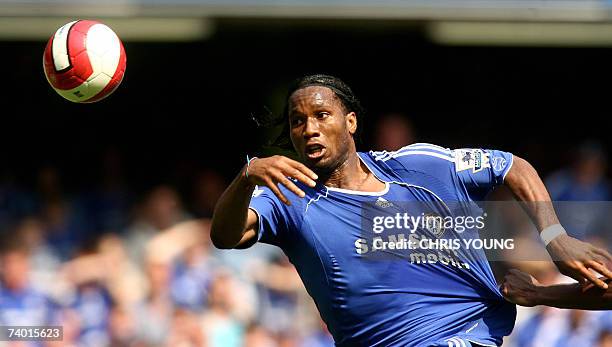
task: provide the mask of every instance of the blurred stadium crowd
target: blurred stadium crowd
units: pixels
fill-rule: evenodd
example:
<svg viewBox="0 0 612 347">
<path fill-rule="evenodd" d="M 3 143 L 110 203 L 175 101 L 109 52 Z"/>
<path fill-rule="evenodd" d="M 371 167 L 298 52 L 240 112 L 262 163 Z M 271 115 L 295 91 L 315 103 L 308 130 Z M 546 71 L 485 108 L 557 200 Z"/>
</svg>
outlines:
<svg viewBox="0 0 612 347">
<path fill-rule="evenodd" d="M 62 188 L 62 175 L 56 167 L 48 166 L 38 170 L 36 187 L 20 187 L 7 177 L 0 182 L 0 225 L 2 232 L 0 260 L 0 325 L 63 325 L 64 342 L 0 342 L 0 346 L 111 346 L 314 347 L 333 346 L 333 342 L 292 266 L 277 248 L 260 244 L 247 250 L 218 251 L 212 246 L 208 235 L 213 207 L 231 177 L 223 177 L 213 170 L 204 170 L 192 184 L 194 197 L 181 196 L 172 185 L 160 185 L 150 189 L 144 197 L 137 199 L 123 180 L 119 153 L 114 152 L 105 157 L 106 173 L 99 189 L 68 194 Z M 521 309 L 515 331 L 504 346 L 519 347 L 612 347 L 612 312 L 591 312 L 537 308 Z M 606 152 L 594 142 L 581 147 L 574 166 L 560 169 L 549 176 L 547 183 L 554 199 L 574 201 L 612 201 L 612 191 L 606 179 Z M 374 133 L 373 148 L 393 150 L 413 142 L 417 137 L 410 121 L 400 113 L 382 116 Z M 523 267 L 545 284 L 561 280 L 551 262 L 526 262 L 509 265 Z M 520 246 L 527 252 L 538 245 L 534 236 Z M 593 235 L 578 235 L 587 239 Z M 592 240 L 605 243 L 610 240 Z"/>
</svg>

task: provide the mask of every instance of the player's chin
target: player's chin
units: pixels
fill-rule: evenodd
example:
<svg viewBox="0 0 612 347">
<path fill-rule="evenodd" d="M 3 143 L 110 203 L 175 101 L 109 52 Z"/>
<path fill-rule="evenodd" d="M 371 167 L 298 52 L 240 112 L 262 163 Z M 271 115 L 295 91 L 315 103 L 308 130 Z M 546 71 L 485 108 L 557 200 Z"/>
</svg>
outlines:
<svg viewBox="0 0 612 347">
<path fill-rule="evenodd" d="M 316 158 L 309 158 L 308 156 L 304 156 L 302 161 L 307 167 L 316 172 L 322 172 L 326 171 L 325 169 L 329 166 L 325 163 L 328 161 L 324 156 Z"/>
</svg>

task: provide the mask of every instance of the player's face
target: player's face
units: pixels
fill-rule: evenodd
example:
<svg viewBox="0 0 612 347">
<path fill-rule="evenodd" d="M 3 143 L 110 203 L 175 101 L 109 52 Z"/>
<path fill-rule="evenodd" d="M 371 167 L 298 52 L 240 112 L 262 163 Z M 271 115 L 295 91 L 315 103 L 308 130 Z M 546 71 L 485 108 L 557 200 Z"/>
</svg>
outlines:
<svg viewBox="0 0 612 347">
<path fill-rule="evenodd" d="M 290 96 L 288 108 L 290 131 L 290 136 L 294 147 L 303 163 L 317 172 L 324 173 L 329 173 L 345 162 L 351 152 L 355 152 L 355 146 L 353 138 L 357 125 L 356 116 L 354 112 L 347 113 L 340 100 L 331 89 L 319 86 L 312 86 L 297 90 Z"/>
</svg>

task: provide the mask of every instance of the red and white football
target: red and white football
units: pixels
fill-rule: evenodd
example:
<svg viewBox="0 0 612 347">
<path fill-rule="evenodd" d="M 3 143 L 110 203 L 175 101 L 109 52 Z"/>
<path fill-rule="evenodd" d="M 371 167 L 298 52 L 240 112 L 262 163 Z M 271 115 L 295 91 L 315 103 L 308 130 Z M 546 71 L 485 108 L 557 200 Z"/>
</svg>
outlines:
<svg viewBox="0 0 612 347">
<path fill-rule="evenodd" d="M 48 81 L 58 94 L 70 101 L 80 103 L 90 103 L 98 101 L 108 96 L 118 87 L 122 80 L 126 69 L 126 54 L 121 41 L 115 33 L 107 26 L 99 22 L 90 20 L 78 20 L 66 24 L 57 30 L 50 39 L 46 47 L 43 58 L 44 71 Z"/>
</svg>

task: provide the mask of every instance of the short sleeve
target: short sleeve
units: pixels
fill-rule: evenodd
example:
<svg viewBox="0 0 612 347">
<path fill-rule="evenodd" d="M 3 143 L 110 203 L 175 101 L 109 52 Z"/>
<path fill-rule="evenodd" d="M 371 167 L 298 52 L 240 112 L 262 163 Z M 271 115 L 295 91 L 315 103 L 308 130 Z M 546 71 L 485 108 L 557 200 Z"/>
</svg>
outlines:
<svg viewBox="0 0 612 347">
<path fill-rule="evenodd" d="M 510 153 L 496 150 L 480 149 L 456 149 L 453 156 L 455 161 L 455 170 L 458 177 L 473 198 L 482 198 L 496 186 L 503 184 L 505 177 L 510 170 L 513 163 L 513 155 Z"/>
<path fill-rule="evenodd" d="M 285 210 L 280 202 L 269 188 L 257 186 L 253 192 L 249 206 L 258 216 L 258 232 L 257 241 L 273 245 L 280 246 L 280 240 L 287 227 L 287 220 Z"/>
</svg>

